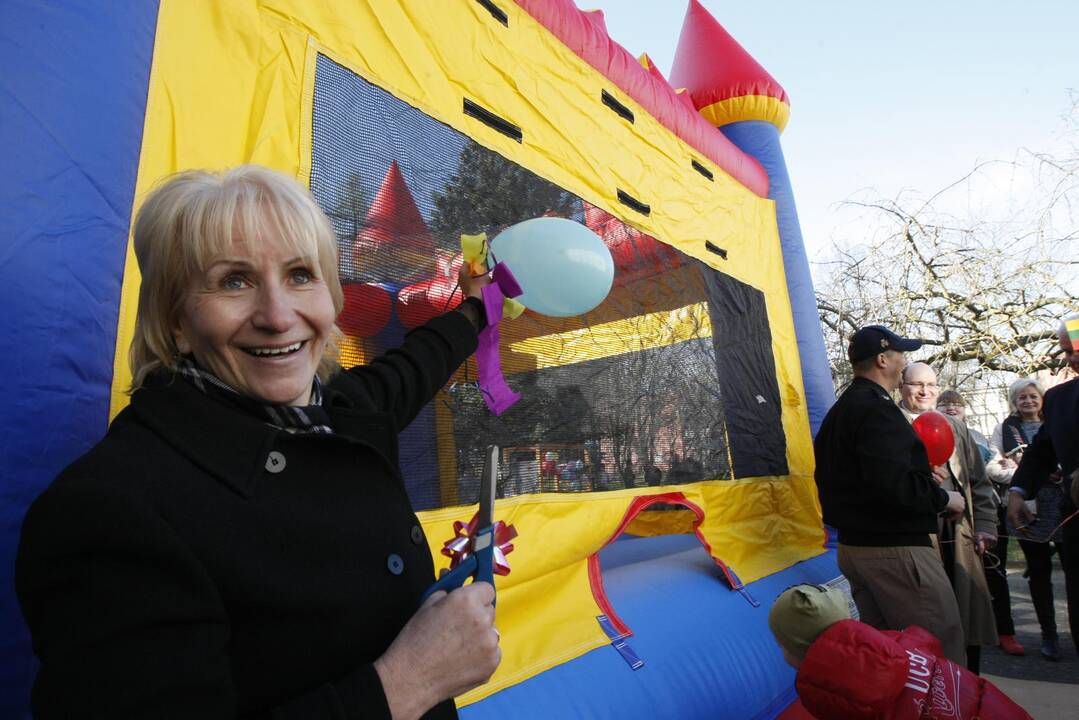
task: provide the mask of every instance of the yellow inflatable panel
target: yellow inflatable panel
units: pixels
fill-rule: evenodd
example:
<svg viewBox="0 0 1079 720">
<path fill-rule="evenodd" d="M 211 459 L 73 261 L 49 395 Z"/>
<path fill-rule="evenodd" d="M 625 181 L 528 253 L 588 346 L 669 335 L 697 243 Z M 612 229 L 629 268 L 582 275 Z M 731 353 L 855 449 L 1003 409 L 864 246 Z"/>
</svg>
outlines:
<svg viewBox="0 0 1079 720">
<path fill-rule="evenodd" d="M 790 108 L 786 102 L 767 95 L 745 95 L 727 99 L 699 109 L 701 115 L 718 127 L 734 122 L 753 120 L 765 121 L 775 125 L 781 133 L 789 122 Z"/>
<path fill-rule="evenodd" d="M 466 704 L 609 642 L 594 619 L 599 612 L 588 578 L 588 558 L 610 540 L 632 500 L 643 494 L 680 492 L 706 512 L 699 529 L 716 556 L 747 583 L 822 552 L 822 532 L 813 479 L 812 450 L 796 343 L 772 201 L 758 197 L 705 160 L 625 96 L 618 98 L 636 114 L 632 126 L 598 104 L 602 91 L 618 89 L 511 2 L 500 4 L 509 17 L 508 28 L 496 22 L 479 3 L 430 1 L 323 3 L 300 0 L 161 0 L 136 191 L 136 206 L 159 178 L 186 168 L 221 168 L 255 161 L 309 181 L 315 58 L 321 53 L 446 125 L 679 250 L 763 292 L 766 302 L 790 475 L 594 493 L 529 495 L 498 502 L 497 516 L 519 529 L 510 575 L 498 579 L 503 662 L 492 681 L 458 700 Z M 612 319 L 589 328 L 603 339 L 600 350 L 582 348 L 572 322 L 550 329 L 565 334 L 570 357 L 546 356 L 529 337 L 515 337 L 512 322 L 504 332 L 503 358 L 526 353 L 545 366 L 678 341 L 703 316 L 700 306 L 662 307 L 630 323 Z M 112 417 L 127 403 L 128 355 L 140 276 L 129 248 L 121 303 L 111 407 Z M 455 507 L 420 514 L 436 556 L 456 520 L 468 520 L 475 508 Z M 466 97 L 526 130 L 520 144 L 463 114 Z M 452 452 L 439 449 L 444 499 L 452 498 L 456 468 Z M 650 205 L 646 216 L 621 203 L 619 189 Z M 712 182 L 690 168 L 694 159 L 714 174 Z M 366 358 L 368 347 L 348 346 L 349 357 Z M 444 428 L 452 420 L 436 408 L 436 421 Z M 706 249 L 706 242 L 727 251 L 725 259 Z"/>
</svg>

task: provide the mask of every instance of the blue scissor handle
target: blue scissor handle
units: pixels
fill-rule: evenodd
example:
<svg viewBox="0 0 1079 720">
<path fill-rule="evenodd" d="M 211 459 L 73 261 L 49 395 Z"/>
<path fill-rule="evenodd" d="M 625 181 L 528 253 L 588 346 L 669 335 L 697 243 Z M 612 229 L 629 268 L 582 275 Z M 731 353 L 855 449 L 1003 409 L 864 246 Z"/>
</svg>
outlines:
<svg viewBox="0 0 1079 720">
<path fill-rule="evenodd" d="M 493 525 L 477 531 L 474 541 L 475 550 L 470 554 L 454 569 L 444 574 L 430 587 L 425 591 L 421 598 L 421 604 L 427 600 L 429 596 L 440 590 L 449 592 L 462 586 L 467 578 L 473 577 L 475 581 L 481 581 L 493 584 L 493 550 L 494 530 Z"/>
<path fill-rule="evenodd" d="M 477 561 L 477 567 L 474 581 L 494 584 L 493 573 L 494 526 L 492 525 L 477 531 L 474 541 L 474 549 L 473 556 Z"/>
<path fill-rule="evenodd" d="M 462 586 L 467 578 L 471 577 L 476 573 L 477 561 L 475 555 L 469 555 L 462 563 L 452 570 L 444 574 L 432 585 L 425 591 L 421 598 L 420 604 L 424 603 L 431 595 L 440 590 L 449 592 Z"/>
</svg>

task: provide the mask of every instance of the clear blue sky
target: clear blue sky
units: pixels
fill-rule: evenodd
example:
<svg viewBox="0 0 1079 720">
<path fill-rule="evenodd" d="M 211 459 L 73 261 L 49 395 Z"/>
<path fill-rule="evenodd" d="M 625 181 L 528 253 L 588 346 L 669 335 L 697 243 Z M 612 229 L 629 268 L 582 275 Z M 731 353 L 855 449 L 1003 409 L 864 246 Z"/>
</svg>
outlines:
<svg viewBox="0 0 1079 720">
<path fill-rule="evenodd" d="M 1062 114 L 1070 107 L 1068 89 L 1079 90 L 1079 3 L 1074 0 L 953 2 L 910 0 L 905 3 L 773 0 L 769 2 L 704 0 L 704 7 L 783 85 L 791 99 L 792 114 L 782 140 L 811 259 L 832 235 L 849 238 L 865 231 L 836 205 L 869 187 L 889 197 L 907 188 L 929 194 L 962 176 L 981 160 L 1012 159 L 1020 147 L 1048 151 L 1060 140 Z M 647 52 L 665 75 L 670 69 L 687 4 L 685 0 L 578 0 L 578 7 L 603 9 L 610 35 L 634 55 Z"/>
</svg>

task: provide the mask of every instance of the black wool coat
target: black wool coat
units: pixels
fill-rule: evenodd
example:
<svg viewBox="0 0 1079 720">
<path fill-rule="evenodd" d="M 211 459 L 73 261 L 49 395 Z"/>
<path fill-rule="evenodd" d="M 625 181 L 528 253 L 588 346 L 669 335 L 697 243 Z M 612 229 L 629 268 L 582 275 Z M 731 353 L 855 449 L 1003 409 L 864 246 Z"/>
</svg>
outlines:
<svg viewBox="0 0 1079 720">
<path fill-rule="evenodd" d="M 885 547 L 898 546 L 929 546 L 929 535 L 937 533 L 937 513 L 945 508 L 949 495 L 934 482 L 924 445 L 884 388 L 865 378 L 856 377 L 828 412 L 814 440 L 816 463 L 815 477 L 825 523 L 838 529 L 838 541 L 848 545 Z"/>
<path fill-rule="evenodd" d="M 397 436 L 476 347 L 476 331 L 464 314 L 450 312 L 409 334 L 402 347 L 365 366 L 337 374 L 325 388 L 324 401 L 336 434 L 289 434 L 205 395 L 183 378 L 161 373 L 135 394 L 98 445 L 64 471 L 32 506 L 25 520 L 17 559 L 16 587 L 41 665 L 31 698 L 35 715 L 44 718 L 389 718 L 385 696 L 373 665 L 417 608 L 421 594 L 435 579 L 428 545 L 407 496 L 397 461 Z M 432 709 L 427 717 L 457 717 L 451 699 Z"/>
<path fill-rule="evenodd" d="M 1033 498 L 1050 474 L 1060 469 L 1064 475 L 1065 514 L 1076 510 L 1069 496 L 1072 473 L 1079 469 L 1079 377 L 1049 389 L 1045 394 L 1043 408 L 1044 421 L 1039 431 L 1025 450 L 1020 464 L 1012 478 L 1011 485 L 1023 489 L 1026 497 Z"/>
</svg>

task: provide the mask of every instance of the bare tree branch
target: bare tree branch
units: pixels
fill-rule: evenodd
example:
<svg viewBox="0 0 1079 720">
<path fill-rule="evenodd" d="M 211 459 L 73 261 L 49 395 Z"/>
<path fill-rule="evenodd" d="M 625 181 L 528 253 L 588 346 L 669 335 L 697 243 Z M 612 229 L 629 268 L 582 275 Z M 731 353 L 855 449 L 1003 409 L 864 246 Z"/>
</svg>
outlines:
<svg viewBox="0 0 1079 720">
<path fill-rule="evenodd" d="M 1079 198 L 1079 149 L 1074 145 L 1060 153 L 1037 153 L 1025 150 L 1013 162 L 993 161 L 980 163 L 967 174 L 917 203 L 908 195 L 850 201 L 845 206 L 865 210 L 874 225 L 866 235 L 884 240 L 857 246 L 834 244 L 827 258 L 816 264 L 819 274 L 817 300 L 836 386 L 850 379 L 844 351 L 851 333 L 865 324 L 882 323 L 903 334 L 924 338 L 925 349 L 919 358 L 937 367 L 949 381 L 972 386 L 997 373 L 1027 374 L 1063 366 L 1056 345 L 1056 326 L 1063 314 L 1079 311 L 1079 225 L 1075 212 Z M 1029 182 L 1030 190 L 1007 197 L 1016 209 L 998 218 L 975 217 L 957 218 L 944 211 L 952 192 L 972 192 L 990 171 L 999 174 L 1000 167 L 1011 167 L 1008 189 Z M 1068 117 L 1071 136 L 1079 137 L 1079 103 L 1077 99 Z"/>
</svg>

